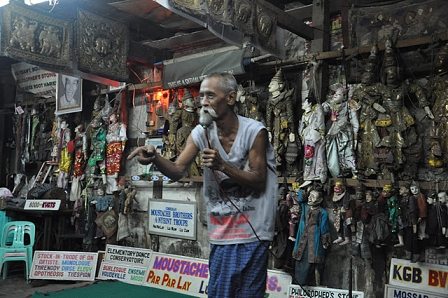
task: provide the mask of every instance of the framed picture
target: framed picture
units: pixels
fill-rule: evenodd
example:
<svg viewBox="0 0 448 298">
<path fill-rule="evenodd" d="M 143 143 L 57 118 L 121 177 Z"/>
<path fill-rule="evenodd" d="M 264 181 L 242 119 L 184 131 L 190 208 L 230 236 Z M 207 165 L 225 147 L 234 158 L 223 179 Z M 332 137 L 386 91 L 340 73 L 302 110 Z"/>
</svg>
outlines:
<svg viewBox="0 0 448 298">
<path fill-rule="evenodd" d="M 185 239 L 196 240 L 196 203 L 189 201 L 181 201 L 154 199 L 149 199 L 149 213 L 148 217 L 149 225 L 149 233 L 164 236 Z"/>
<path fill-rule="evenodd" d="M 80 77 L 70 76 L 62 74 L 58 74 L 57 82 L 56 103 L 56 115 L 64 114 L 82 111 L 82 81 Z"/>
</svg>

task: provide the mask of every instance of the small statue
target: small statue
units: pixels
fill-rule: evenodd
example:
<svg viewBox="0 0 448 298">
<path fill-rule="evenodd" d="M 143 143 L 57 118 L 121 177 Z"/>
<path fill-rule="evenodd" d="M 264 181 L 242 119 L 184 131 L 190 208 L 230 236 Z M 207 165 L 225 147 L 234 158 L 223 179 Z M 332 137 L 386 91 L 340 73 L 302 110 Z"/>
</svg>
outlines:
<svg viewBox="0 0 448 298">
<path fill-rule="evenodd" d="M 357 146 L 357 139 L 359 124 L 357 112 L 360 108 L 360 104 L 353 100 L 347 100 L 347 90 L 341 83 L 337 83 L 329 87 L 335 92 L 331 98 L 322 104 L 324 112 L 330 114 L 331 126 L 328 131 L 326 137 L 327 164 L 330 172 L 333 178 L 340 177 L 347 177 L 352 176 L 355 180 L 357 177 L 357 172 L 355 158 L 355 149 Z"/>
</svg>

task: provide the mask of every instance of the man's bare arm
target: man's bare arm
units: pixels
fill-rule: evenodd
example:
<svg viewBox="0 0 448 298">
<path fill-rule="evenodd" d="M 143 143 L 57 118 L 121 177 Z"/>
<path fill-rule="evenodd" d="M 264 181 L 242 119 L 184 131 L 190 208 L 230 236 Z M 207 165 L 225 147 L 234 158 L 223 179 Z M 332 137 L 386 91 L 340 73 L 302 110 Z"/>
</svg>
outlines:
<svg viewBox="0 0 448 298">
<path fill-rule="evenodd" d="M 138 162 L 144 165 L 150 164 L 152 162 L 158 169 L 162 173 L 166 176 L 175 181 L 179 180 L 186 174 L 187 170 L 190 166 L 194 160 L 199 151 L 197 147 L 194 143 L 191 136 L 188 137 L 185 148 L 174 162 L 164 158 L 157 153 L 153 145 L 147 146 L 143 146 L 136 149 L 128 156 L 127 160 L 134 158 L 136 155 Z"/>
</svg>

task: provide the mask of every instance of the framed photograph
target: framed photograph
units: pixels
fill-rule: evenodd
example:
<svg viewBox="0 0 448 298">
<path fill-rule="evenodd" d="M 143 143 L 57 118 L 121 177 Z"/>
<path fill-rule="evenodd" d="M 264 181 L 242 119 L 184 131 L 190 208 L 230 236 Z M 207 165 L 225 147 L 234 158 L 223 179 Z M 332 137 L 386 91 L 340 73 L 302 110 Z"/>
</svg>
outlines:
<svg viewBox="0 0 448 298">
<path fill-rule="evenodd" d="M 80 77 L 64 75 L 65 74 L 58 74 L 57 82 L 56 103 L 56 113 L 57 115 L 70 113 L 82 111 L 82 81 Z"/>
<path fill-rule="evenodd" d="M 196 240 L 196 211 L 197 207 L 195 202 L 187 201 L 179 201 L 160 199 L 149 199 L 149 213 L 148 217 L 149 227 L 149 233 L 164 236 L 185 239 Z"/>
</svg>

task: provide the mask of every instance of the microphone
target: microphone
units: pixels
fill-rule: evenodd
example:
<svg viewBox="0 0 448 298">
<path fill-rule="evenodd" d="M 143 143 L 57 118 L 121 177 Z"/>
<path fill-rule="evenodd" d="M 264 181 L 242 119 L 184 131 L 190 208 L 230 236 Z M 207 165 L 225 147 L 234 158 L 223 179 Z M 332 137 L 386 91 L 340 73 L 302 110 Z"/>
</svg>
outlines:
<svg viewBox="0 0 448 298">
<path fill-rule="evenodd" d="M 213 118 L 209 112 L 209 111 L 203 108 L 201 108 L 199 120 L 199 124 L 204 128 L 204 132 L 209 148 L 212 149 L 211 143 L 208 136 L 208 127 L 212 124 L 213 120 Z"/>
</svg>

